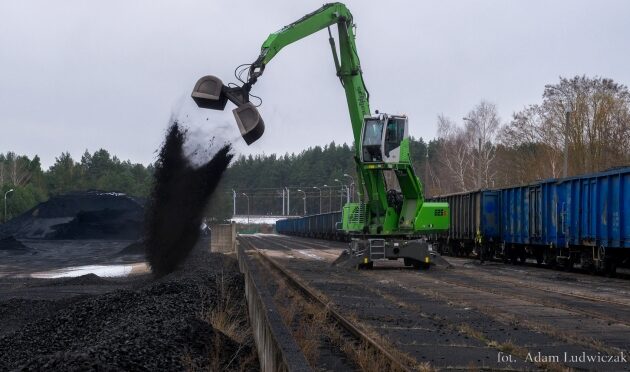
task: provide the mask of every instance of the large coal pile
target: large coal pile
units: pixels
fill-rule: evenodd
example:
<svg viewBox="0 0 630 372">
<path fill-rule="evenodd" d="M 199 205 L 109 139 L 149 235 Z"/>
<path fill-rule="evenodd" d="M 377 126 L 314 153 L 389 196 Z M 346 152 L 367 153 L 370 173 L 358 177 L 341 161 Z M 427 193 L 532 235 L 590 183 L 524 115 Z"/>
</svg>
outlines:
<svg viewBox="0 0 630 372">
<path fill-rule="evenodd" d="M 158 280 L 130 281 L 126 289 L 116 289 L 104 294 L 56 300 L 16 300 L 0 301 L 0 317 L 31 312 L 34 318 L 14 316 L 9 333 L 0 333 L 0 370 L 61 371 L 171 371 L 194 370 L 258 370 L 259 366 L 247 318 L 243 279 L 233 258 L 199 249 L 191 254 L 184 270 L 173 273 Z M 76 286 L 78 280 L 56 279 L 57 286 Z M 82 277 L 81 284 L 87 279 L 90 285 L 108 285 L 108 281 Z M 213 321 L 226 316 L 239 327 L 223 327 L 224 323 Z"/>
<path fill-rule="evenodd" d="M 40 204 L 28 211 L 0 226 L 0 237 L 12 236 L 18 239 L 137 239 L 142 236 L 144 209 L 142 201 L 128 196 L 124 194 L 92 190 L 84 192 L 74 192 L 52 197 L 47 201 Z"/>
<path fill-rule="evenodd" d="M 31 252 L 32 250 L 17 240 L 13 236 L 9 236 L 4 238 L 0 238 L 0 251 L 4 251 L 9 252 L 15 254 L 22 254 Z"/>
<path fill-rule="evenodd" d="M 166 138 L 159 155 L 154 175 L 154 188 L 147 205 L 146 218 L 147 234 L 145 239 L 147 258 L 155 275 L 159 277 L 173 271 L 187 256 L 199 238 L 204 208 L 232 158 L 230 145 L 224 145 L 210 161 L 196 168 L 185 157 L 183 147 L 186 135 L 176 122 L 168 129 Z"/>
<path fill-rule="evenodd" d="M 54 239 L 137 239 L 142 230 L 143 222 L 143 210 L 139 208 L 132 210 L 123 210 L 107 209 L 95 211 L 80 211 L 73 220 L 66 224 L 58 226 L 54 235 Z"/>
<path fill-rule="evenodd" d="M 145 245 L 143 241 L 136 241 L 127 246 L 117 253 L 117 255 L 146 255 L 146 250 Z"/>
</svg>

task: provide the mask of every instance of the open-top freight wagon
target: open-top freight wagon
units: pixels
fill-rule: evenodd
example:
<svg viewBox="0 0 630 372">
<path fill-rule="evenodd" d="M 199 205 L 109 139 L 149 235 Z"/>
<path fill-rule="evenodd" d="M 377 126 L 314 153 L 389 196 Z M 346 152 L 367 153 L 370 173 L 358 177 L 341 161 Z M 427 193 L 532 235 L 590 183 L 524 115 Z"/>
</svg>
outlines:
<svg viewBox="0 0 630 372">
<path fill-rule="evenodd" d="M 474 252 L 482 257 L 487 256 L 489 251 L 494 251 L 501 242 L 500 219 L 500 192 L 495 190 L 482 190 L 478 191 L 453 194 L 432 198 L 431 200 L 447 202 L 450 208 L 450 227 L 447 233 L 431 236 L 431 240 L 438 242 L 438 250 L 443 254 L 458 256 L 468 256 Z"/>
<path fill-rule="evenodd" d="M 628 264 L 630 257 L 630 166 L 598 173 L 561 179 L 549 179 L 521 186 L 492 190 L 483 190 L 437 197 L 435 200 L 448 201 L 451 209 L 451 227 L 449 231 L 436 237 L 442 253 L 469 254 L 474 251 L 480 258 L 495 256 L 515 262 L 533 258 L 539 263 L 564 266 L 570 268 L 577 263 L 586 268 L 613 273 L 618 264 Z"/>
<path fill-rule="evenodd" d="M 339 227 L 342 219 L 342 211 L 336 211 L 334 212 L 324 213 L 306 216 L 298 218 L 284 219 L 276 222 L 276 231 L 281 234 L 330 240 L 348 240 L 347 234 Z"/>
<path fill-rule="evenodd" d="M 585 268 L 605 272 L 615 272 L 617 265 L 630 266 L 630 166 L 598 173 L 561 179 L 544 180 L 521 186 L 454 194 L 436 197 L 430 200 L 448 202 L 450 209 L 450 228 L 447 232 L 430 237 L 440 253 L 454 255 L 476 255 L 482 259 L 495 257 L 515 263 L 529 258 L 548 265 L 570 268 L 577 264 Z M 347 234 L 340 230 L 341 212 L 333 212 L 292 219 L 281 220 L 276 223 L 276 231 L 282 234 L 334 240 L 348 240 Z"/>
</svg>

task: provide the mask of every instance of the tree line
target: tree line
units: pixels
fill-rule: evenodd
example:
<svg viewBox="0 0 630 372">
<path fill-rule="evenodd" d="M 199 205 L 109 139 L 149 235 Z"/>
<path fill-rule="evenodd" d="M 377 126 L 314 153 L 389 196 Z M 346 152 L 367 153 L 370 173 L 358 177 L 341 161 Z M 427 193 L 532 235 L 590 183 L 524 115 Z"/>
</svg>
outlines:
<svg viewBox="0 0 630 372">
<path fill-rule="evenodd" d="M 247 214 L 247 197 L 251 214 L 283 214 L 282 201 L 282 190 L 286 185 L 289 189 L 286 195 L 287 213 L 294 215 L 303 213 L 305 196 L 307 213 L 319 213 L 321 189 L 321 211 L 339 210 L 340 203 L 345 203 L 348 191 L 345 187 L 352 187 L 352 193 L 356 195 L 356 188 L 349 179 L 356 179 L 353 156 L 355 150 L 346 144 L 338 145 L 333 142 L 323 147 L 315 146 L 303 151 L 299 154 L 240 156 L 231 165 L 224 175 L 208 209 L 210 220 L 220 221 L 231 217 L 233 210 L 233 189 L 237 194 L 237 214 Z M 103 149 L 90 153 L 86 151 L 78 162 L 66 151 L 56 158 L 54 164 L 46 171 L 42 170 L 39 157 L 19 156 L 11 152 L 0 154 L 0 190 L 3 194 L 10 190 L 15 190 L 7 195 L 7 210 L 9 218 L 18 215 L 52 196 L 74 191 L 97 190 L 121 192 L 138 197 L 148 197 L 152 184 L 153 165 L 146 166 L 120 160 Z M 412 139 L 411 153 L 426 154 L 427 144 L 422 140 Z M 425 163 L 421 161 L 414 164 L 420 169 Z"/>
<path fill-rule="evenodd" d="M 462 120 L 454 120 L 443 114 L 437 117 L 438 137 L 430 140 L 411 138 L 410 149 L 416 173 L 423 183 L 426 196 L 432 196 L 483 188 L 501 187 L 527 183 L 539 179 L 563 177 L 564 171 L 564 154 L 568 153 L 566 171 L 568 176 L 599 171 L 618 166 L 630 165 L 630 94 L 626 86 L 605 78 L 578 76 L 571 78 L 560 78 L 558 82 L 544 87 L 541 102 L 525 106 L 506 121 L 500 118 L 496 104 L 482 99 Z M 208 217 L 215 222 L 232 216 L 235 198 L 237 214 L 283 215 L 283 198 L 291 215 L 308 214 L 340 209 L 349 194 L 356 199 L 354 152 L 352 145 L 331 143 L 327 145 L 311 147 L 298 154 L 239 156 L 224 175 L 208 209 Z M 102 149 L 93 153 L 85 152 L 78 162 L 67 153 L 62 153 L 48 170 L 43 171 L 38 157 L 31 158 L 10 153 L 0 154 L 0 189 L 4 193 L 13 188 L 8 205 L 9 216 L 15 216 L 51 196 L 70 191 L 96 189 L 121 192 L 145 198 L 151 190 L 153 167 L 121 160 Z"/>
<path fill-rule="evenodd" d="M 100 149 L 92 153 L 85 151 L 80 160 L 76 162 L 69 153 L 65 152 L 55 159 L 54 163 L 46 172 L 42 168 L 40 158 L 36 155 L 32 159 L 24 155 L 18 155 L 12 152 L 0 153 L 0 189 L 3 199 L 6 192 L 7 204 L 7 216 L 11 218 L 31 208 L 52 196 L 69 192 L 94 189 L 108 191 L 117 191 L 137 196 L 146 197 L 150 191 L 153 167 L 121 160 L 104 149 Z"/>
<path fill-rule="evenodd" d="M 273 155 L 257 155 L 241 156 L 233 163 L 224 176 L 210 202 L 211 207 L 208 212 L 211 219 L 218 221 L 232 216 L 234 208 L 237 215 L 265 215 L 300 215 L 304 213 L 311 214 L 338 210 L 349 198 L 357 200 L 356 174 L 353 147 L 346 144 L 338 145 L 333 142 L 323 147 L 317 146 L 309 148 L 298 154 Z M 437 141 L 425 142 L 422 138 L 416 139 L 411 138 L 410 150 L 415 160 L 416 171 L 421 173 L 425 167 L 427 148 L 432 155 L 437 148 Z M 283 198 L 285 209 L 283 213 Z"/>
<path fill-rule="evenodd" d="M 560 77 L 558 83 L 545 85 L 541 102 L 528 105 L 513 114 L 511 119 L 503 125 L 495 104 L 483 100 L 459 123 L 443 115 L 438 116 L 438 140 L 442 156 L 430 165 L 432 172 L 429 181 L 438 193 L 460 192 L 472 189 L 507 186 L 527 183 L 535 180 L 575 175 L 596 172 L 620 166 L 630 166 L 630 93 L 627 87 L 610 79 L 598 77 L 576 76 L 572 78 Z"/>
</svg>

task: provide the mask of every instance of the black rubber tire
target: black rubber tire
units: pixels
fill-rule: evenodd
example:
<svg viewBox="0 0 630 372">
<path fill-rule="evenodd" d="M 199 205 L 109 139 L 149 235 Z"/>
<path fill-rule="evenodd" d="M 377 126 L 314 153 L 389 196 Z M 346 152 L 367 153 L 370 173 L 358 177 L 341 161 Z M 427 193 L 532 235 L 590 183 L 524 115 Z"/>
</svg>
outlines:
<svg viewBox="0 0 630 372">
<path fill-rule="evenodd" d="M 427 270 L 431 267 L 430 263 L 426 263 L 421 261 L 415 260 L 413 260 L 413 264 L 412 265 L 415 270 Z"/>
</svg>

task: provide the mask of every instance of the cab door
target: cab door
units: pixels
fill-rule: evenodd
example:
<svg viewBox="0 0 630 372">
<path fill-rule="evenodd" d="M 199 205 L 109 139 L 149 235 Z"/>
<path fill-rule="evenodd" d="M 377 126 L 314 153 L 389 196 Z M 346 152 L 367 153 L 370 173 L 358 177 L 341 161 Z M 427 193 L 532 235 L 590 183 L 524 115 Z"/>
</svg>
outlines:
<svg viewBox="0 0 630 372">
<path fill-rule="evenodd" d="M 361 142 L 362 149 L 361 154 L 361 161 L 368 163 L 379 163 L 383 161 L 383 148 L 384 128 L 386 121 L 379 117 L 366 117 L 363 126 Z"/>
<path fill-rule="evenodd" d="M 407 139 L 408 123 L 407 118 L 403 116 L 395 116 L 386 118 L 386 122 L 383 139 L 383 161 L 387 163 L 396 163 L 400 162 L 401 156 L 401 143 L 406 137 Z"/>
</svg>

